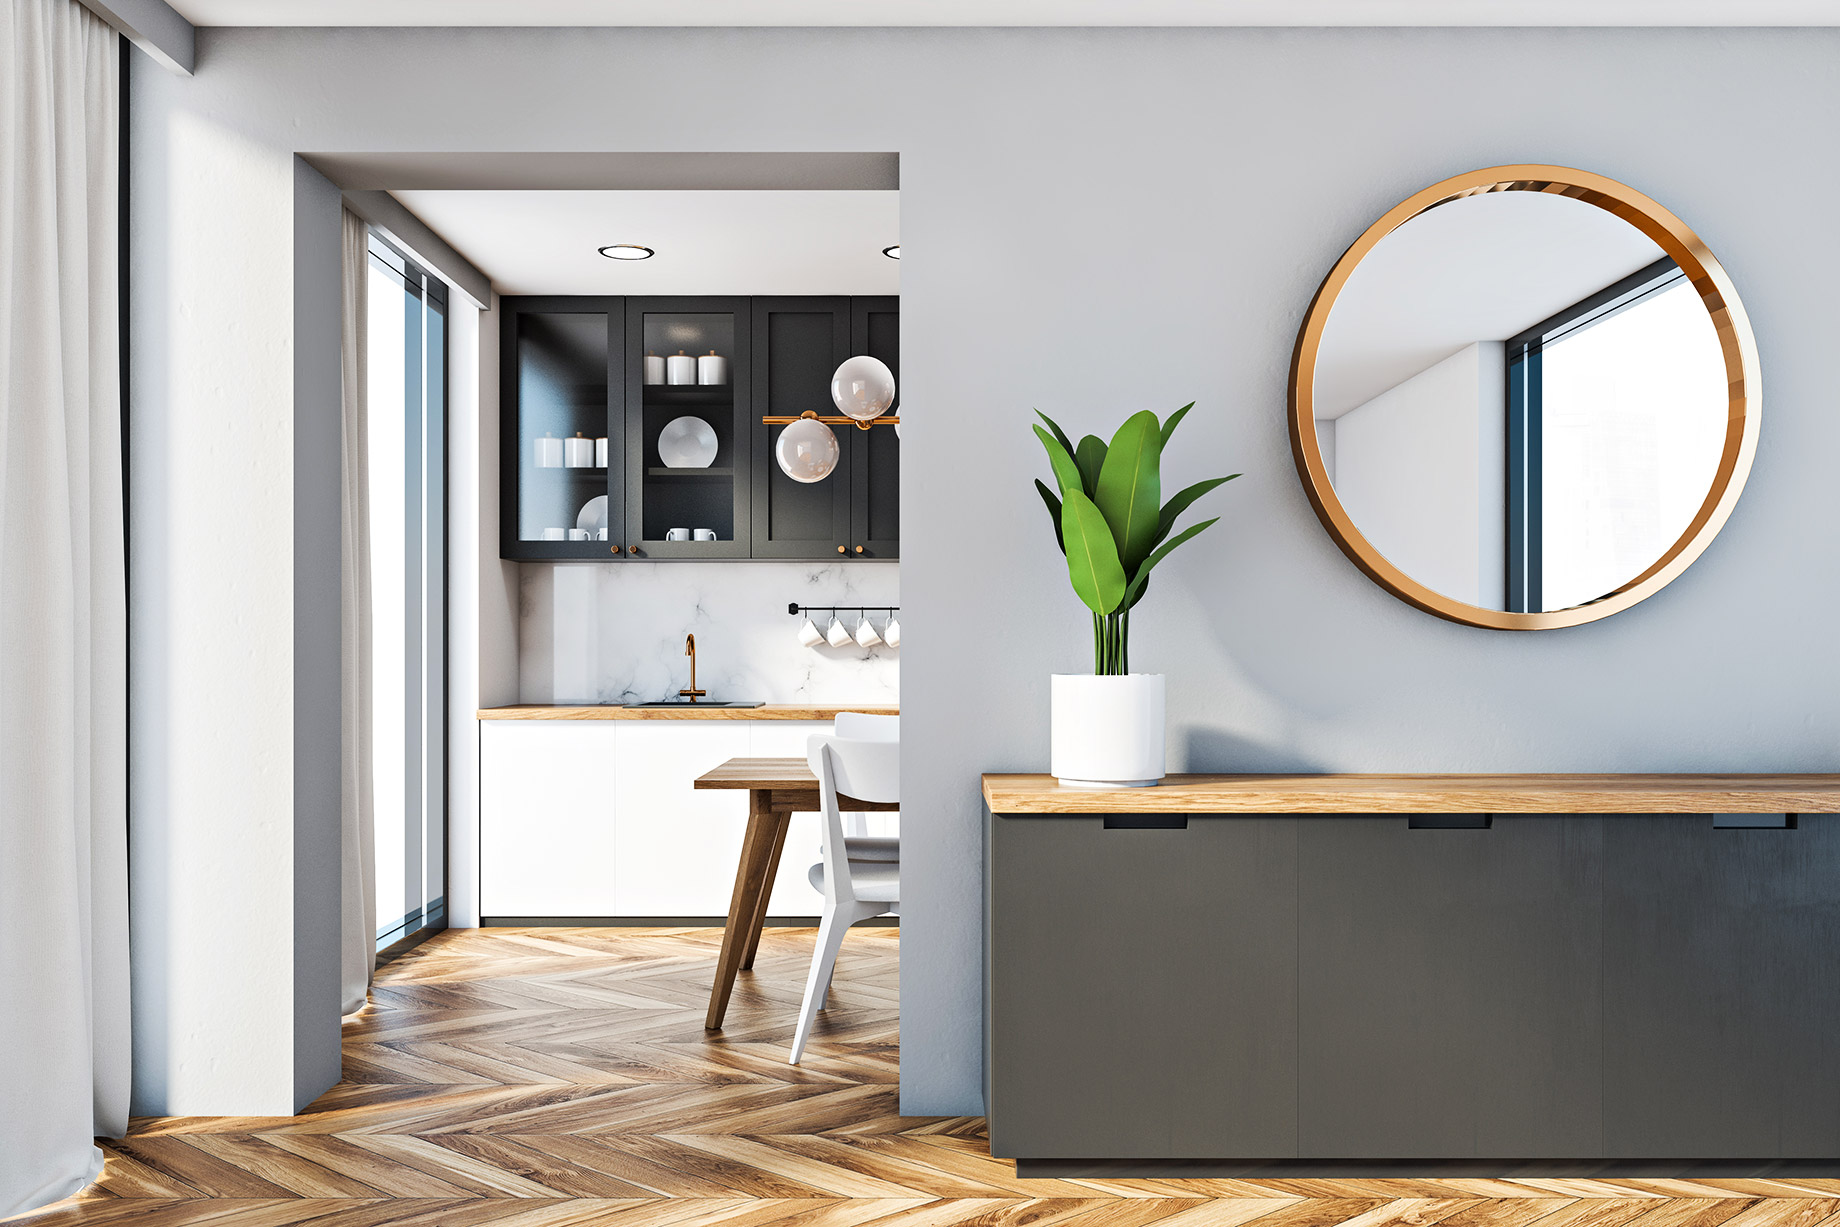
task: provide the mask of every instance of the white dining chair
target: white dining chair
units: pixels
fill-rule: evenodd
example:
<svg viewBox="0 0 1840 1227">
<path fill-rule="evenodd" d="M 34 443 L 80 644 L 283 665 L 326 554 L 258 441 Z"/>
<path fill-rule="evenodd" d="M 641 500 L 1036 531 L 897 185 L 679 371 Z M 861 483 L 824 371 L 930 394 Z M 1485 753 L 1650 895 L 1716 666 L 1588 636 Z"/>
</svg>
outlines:
<svg viewBox="0 0 1840 1227">
<path fill-rule="evenodd" d="M 898 860 L 898 838 L 886 835 L 871 835 L 868 815 L 858 811 L 845 814 L 844 820 L 845 836 L 851 860 Z M 839 711 L 834 720 L 833 733 L 840 738 L 871 741 L 899 741 L 899 716 Z"/>
<path fill-rule="evenodd" d="M 851 925 L 877 916 L 900 913 L 898 839 L 894 840 L 894 859 L 856 859 L 844 833 L 838 794 L 869 802 L 899 803 L 900 742 L 815 735 L 808 740 L 808 764 L 818 780 L 822 844 L 820 861 L 812 866 L 809 880 L 824 896 L 818 935 L 788 1063 L 798 1064 L 816 1018 L 825 1001 L 843 935 Z"/>
</svg>

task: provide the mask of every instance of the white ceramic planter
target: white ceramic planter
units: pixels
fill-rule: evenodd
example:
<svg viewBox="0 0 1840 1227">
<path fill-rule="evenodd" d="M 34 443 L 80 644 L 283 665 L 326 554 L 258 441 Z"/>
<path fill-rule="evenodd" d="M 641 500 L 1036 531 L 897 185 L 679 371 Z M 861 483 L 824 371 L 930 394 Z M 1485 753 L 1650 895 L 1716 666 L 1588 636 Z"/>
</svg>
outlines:
<svg viewBox="0 0 1840 1227">
<path fill-rule="evenodd" d="M 1089 787 L 1125 788 L 1154 786 L 1165 775 L 1165 680 L 1163 675 L 1130 674 L 1125 676 L 1055 675 L 1051 679 L 1051 772 L 1062 784 Z"/>
</svg>

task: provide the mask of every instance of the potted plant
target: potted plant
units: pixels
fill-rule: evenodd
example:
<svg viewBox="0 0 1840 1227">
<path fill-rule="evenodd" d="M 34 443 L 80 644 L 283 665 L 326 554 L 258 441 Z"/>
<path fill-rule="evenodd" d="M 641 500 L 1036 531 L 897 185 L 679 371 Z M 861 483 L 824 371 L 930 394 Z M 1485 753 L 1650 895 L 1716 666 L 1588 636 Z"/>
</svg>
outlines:
<svg viewBox="0 0 1840 1227">
<path fill-rule="evenodd" d="M 1055 674 L 1052 678 L 1051 772 L 1064 784 L 1094 787 L 1138 787 L 1155 785 L 1165 773 L 1165 685 L 1163 675 L 1129 672 L 1129 611 L 1144 597 L 1152 569 L 1175 549 L 1217 522 L 1212 518 L 1172 534 L 1177 517 L 1203 495 L 1240 474 L 1200 481 L 1162 503 L 1160 455 L 1192 401 L 1162 422 L 1149 410 L 1133 414 L 1108 443 L 1090 434 L 1075 446 L 1058 424 L 1044 414 L 1034 429 L 1047 451 L 1059 492 L 1037 478 L 1035 483 L 1049 511 L 1075 593 L 1091 612 L 1094 638 L 1094 674 Z"/>
</svg>

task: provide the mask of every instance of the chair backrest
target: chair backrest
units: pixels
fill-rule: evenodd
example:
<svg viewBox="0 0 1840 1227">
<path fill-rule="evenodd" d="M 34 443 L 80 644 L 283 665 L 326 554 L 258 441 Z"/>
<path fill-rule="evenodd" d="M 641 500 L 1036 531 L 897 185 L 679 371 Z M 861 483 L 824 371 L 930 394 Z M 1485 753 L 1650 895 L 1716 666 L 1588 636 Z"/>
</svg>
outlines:
<svg viewBox="0 0 1840 1227">
<path fill-rule="evenodd" d="M 884 715 L 841 711 L 836 714 L 833 732 L 836 737 L 855 740 L 872 741 L 899 742 L 899 715 Z"/>
<path fill-rule="evenodd" d="M 834 900 L 854 900 L 842 817 L 838 798 L 840 794 L 864 801 L 895 803 L 899 802 L 900 750 L 899 741 L 865 740 L 818 734 L 808 738 L 808 765 L 818 779 L 826 898 Z"/>
</svg>

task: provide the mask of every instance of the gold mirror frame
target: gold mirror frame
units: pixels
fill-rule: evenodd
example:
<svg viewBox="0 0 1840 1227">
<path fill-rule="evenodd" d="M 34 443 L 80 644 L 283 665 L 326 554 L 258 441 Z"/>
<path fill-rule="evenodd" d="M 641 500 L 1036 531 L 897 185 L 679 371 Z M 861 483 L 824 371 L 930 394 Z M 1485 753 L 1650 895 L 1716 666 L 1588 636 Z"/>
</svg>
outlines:
<svg viewBox="0 0 1840 1227">
<path fill-rule="evenodd" d="M 1754 335 L 1729 276 L 1695 233 L 1667 209 L 1628 186 L 1594 173 L 1554 166 L 1527 164 L 1488 168 L 1449 178 L 1411 196 L 1370 226 L 1335 264 L 1312 300 L 1294 349 L 1289 386 L 1289 428 L 1295 461 L 1309 499 L 1332 538 L 1354 564 L 1380 586 L 1418 609 L 1461 624 L 1505 630 L 1550 629 L 1583 624 L 1616 614 L 1657 593 L 1695 561 L 1727 521 L 1741 493 L 1753 461 L 1759 429 L 1759 371 Z M 1567 196 L 1609 211 L 1642 231 L 1682 268 L 1712 317 L 1723 353 L 1729 382 L 1728 430 L 1720 463 L 1706 499 L 1682 536 L 1649 568 L 1613 592 L 1583 606 L 1537 613 L 1499 611 L 1454 600 L 1413 580 L 1388 561 L 1355 527 L 1328 480 L 1314 428 L 1314 375 L 1319 347 L 1331 310 L 1355 267 L 1387 235 L 1430 209 L 1455 199 L 1503 191 L 1534 191 Z"/>
</svg>

